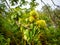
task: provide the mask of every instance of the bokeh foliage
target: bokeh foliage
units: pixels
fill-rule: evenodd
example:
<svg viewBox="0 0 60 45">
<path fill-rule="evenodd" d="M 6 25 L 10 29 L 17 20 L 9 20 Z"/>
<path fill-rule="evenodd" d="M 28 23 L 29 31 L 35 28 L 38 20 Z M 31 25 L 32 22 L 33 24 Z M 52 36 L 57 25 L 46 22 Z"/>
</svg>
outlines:
<svg viewBox="0 0 60 45">
<path fill-rule="evenodd" d="M 58 8 L 57 8 L 53 10 L 51 8 L 48 4 L 46 8 L 46 5 L 42 7 L 42 11 L 39 11 L 35 10 L 35 7 L 39 4 L 34 1 L 36 0 L 31 0 L 30 4 L 30 8 L 29 9 L 25 8 L 21 8 L 22 5 L 28 4 L 29 3 L 24 0 L 21 0 L 21 4 L 20 2 L 21 5 L 15 8 L 11 8 L 7 9 L 3 2 L 6 2 L 6 0 L 1 0 L 2 5 L 1 3 L 0 6 L 0 45 L 60 45 L 60 19 L 59 21 L 60 17 L 60 9 Z M 12 5 L 14 5 L 14 1 L 16 3 L 19 1 L 17 0 L 10 0 Z M 47 8 L 48 6 L 48 10 Z"/>
</svg>

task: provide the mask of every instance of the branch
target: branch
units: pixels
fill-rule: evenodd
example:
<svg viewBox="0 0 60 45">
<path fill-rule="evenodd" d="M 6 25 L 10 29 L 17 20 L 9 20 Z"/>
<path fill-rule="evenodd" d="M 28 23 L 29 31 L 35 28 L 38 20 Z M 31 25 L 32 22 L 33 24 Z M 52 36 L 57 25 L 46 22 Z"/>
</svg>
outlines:
<svg viewBox="0 0 60 45">
<path fill-rule="evenodd" d="M 48 7 L 42 0 L 41 1 L 46 7 L 47 8 L 52 21 L 53 21 L 54 24 L 55 23 L 56 24 L 54 21 L 55 21 L 56 20 L 52 17 Z M 55 11 L 53 12 L 58 19 L 60 19 L 57 15 Z M 54 5 L 55 5 L 55 4 L 54 3 Z"/>
<path fill-rule="evenodd" d="M 48 10 L 48 12 L 50 16 L 51 18 L 51 16 L 48 6 L 41 0 L 41 2 L 45 5 Z"/>
<path fill-rule="evenodd" d="M 10 8 L 9 4 L 8 4 L 7 0 L 5 0 L 6 3 L 9 8 Z"/>
<path fill-rule="evenodd" d="M 60 6 L 55 4 L 53 0 L 51 0 L 52 2 L 55 6 L 60 7 Z M 60 19 L 59 15 L 58 17 L 55 11 L 54 12 L 55 16 Z"/>
<path fill-rule="evenodd" d="M 18 3 L 13 6 L 10 5 L 10 8 L 15 8 L 19 6 L 21 1 L 19 0 L 18 1 Z"/>
<path fill-rule="evenodd" d="M 47 5 L 44 3 L 45 2 L 41 0 L 41 2 L 45 5 L 47 9 L 52 22 L 53 22 L 54 25 L 56 23 L 54 22 L 55 20 L 52 16 Z"/>
<path fill-rule="evenodd" d="M 53 0 L 51 0 L 54 5 L 55 6 L 60 7 L 60 6 L 55 4 Z"/>
</svg>

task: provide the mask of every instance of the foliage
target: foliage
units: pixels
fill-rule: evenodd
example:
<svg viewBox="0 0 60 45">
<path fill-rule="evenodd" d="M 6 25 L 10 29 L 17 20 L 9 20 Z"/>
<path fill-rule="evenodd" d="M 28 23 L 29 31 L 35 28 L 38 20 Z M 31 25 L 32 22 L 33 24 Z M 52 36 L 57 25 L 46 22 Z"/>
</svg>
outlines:
<svg viewBox="0 0 60 45">
<path fill-rule="evenodd" d="M 23 9 L 19 7 L 13 8 L 9 10 L 11 11 L 6 12 L 5 9 L 3 9 L 4 11 L 1 10 L 0 13 L 1 11 L 0 16 L 0 45 L 60 45 L 60 22 L 59 18 L 58 18 L 60 14 L 59 12 L 60 10 L 57 9 L 53 10 L 49 9 L 52 7 L 47 6 L 50 8 L 48 8 L 50 12 L 49 13 L 45 6 L 42 6 L 45 8 L 41 8 L 44 10 L 42 12 L 40 11 L 35 10 L 35 6 L 36 6 L 35 3 L 36 3 L 35 0 L 31 0 L 33 1 L 29 4 L 32 6 L 28 9 L 23 8 L 25 9 Z M 25 0 L 21 0 L 22 2 L 22 6 L 24 4 Z M 17 0 L 12 0 L 12 2 L 17 2 Z M 55 14 L 54 16 L 55 13 L 53 12 L 56 12 L 56 14 L 58 17 L 56 18 Z M 3 11 L 4 13 L 5 14 L 2 13 Z M 55 15 L 55 18 L 52 18 L 54 17 Z M 32 8 L 33 6 L 34 8 Z"/>
</svg>

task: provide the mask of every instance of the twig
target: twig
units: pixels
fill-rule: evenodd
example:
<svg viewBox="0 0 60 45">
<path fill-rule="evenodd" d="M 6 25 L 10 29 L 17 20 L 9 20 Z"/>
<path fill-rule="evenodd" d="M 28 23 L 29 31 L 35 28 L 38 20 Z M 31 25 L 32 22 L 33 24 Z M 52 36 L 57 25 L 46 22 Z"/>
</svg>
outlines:
<svg viewBox="0 0 60 45">
<path fill-rule="evenodd" d="M 51 19 L 52 19 L 52 17 L 48 7 L 42 0 L 40 1 L 45 5 L 47 9 Z"/>
<path fill-rule="evenodd" d="M 60 7 L 60 6 L 55 4 L 53 0 L 51 0 L 54 5 L 55 6 Z"/>
<path fill-rule="evenodd" d="M 6 3 L 9 8 L 10 8 L 10 7 L 7 1 L 5 0 Z"/>
</svg>

